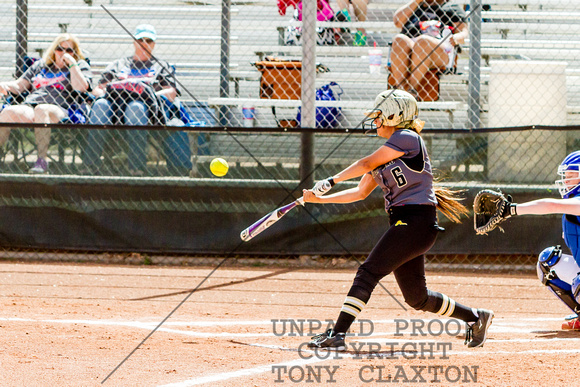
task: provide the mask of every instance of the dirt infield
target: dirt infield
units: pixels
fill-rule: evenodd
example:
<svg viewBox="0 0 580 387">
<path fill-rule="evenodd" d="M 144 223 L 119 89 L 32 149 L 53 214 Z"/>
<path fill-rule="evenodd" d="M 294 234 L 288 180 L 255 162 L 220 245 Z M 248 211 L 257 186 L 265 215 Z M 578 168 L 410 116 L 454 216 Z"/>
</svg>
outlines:
<svg viewBox="0 0 580 387">
<path fill-rule="evenodd" d="M 301 344 L 308 340 L 310 324 L 319 332 L 318 319 L 324 327 L 327 320 L 336 318 L 354 274 L 354 270 L 244 269 L 220 268 L 138 349 L 120 367 L 116 368 L 192 290 L 210 273 L 213 268 L 188 268 L 0 263 L 1 308 L 0 317 L 1 366 L 0 386 L 191 386 L 195 385 L 220 386 L 316 385 L 365 386 L 400 383 L 405 385 L 542 386 L 577 386 L 580 375 L 577 365 L 580 354 L 580 333 L 560 330 L 563 317 L 570 312 L 533 276 L 428 273 L 428 284 L 431 289 L 440 291 L 467 305 L 492 309 L 497 313 L 484 348 L 469 349 L 463 345 L 464 328 L 449 320 L 432 320 L 438 316 L 401 308 L 402 298 L 392 276 L 381 281 L 394 297 L 378 287 L 353 329 L 357 334 L 347 339 L 349 351 L 339 354 L 307 351 Z"/>
</svg>

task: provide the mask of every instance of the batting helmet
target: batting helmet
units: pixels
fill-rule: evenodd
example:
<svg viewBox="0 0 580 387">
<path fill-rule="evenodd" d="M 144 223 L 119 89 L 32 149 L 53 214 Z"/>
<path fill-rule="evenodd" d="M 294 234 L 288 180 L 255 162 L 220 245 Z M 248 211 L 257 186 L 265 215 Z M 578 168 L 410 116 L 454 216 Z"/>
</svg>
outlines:
<svg viewBox="0 0 580 387">
<path fill-rule="evenodd" d="M 377 129 L 374 120 L 379 117 L 383 126 L 388 126 L 401 128 L 404 127 L 411 127 L 413 123 L 417 118 L 419 113 L 416 99 L 409 93 L 405 91 L 396 89 L 394 90 L 386 90 L 380 93 L 376 98 L 374 104 L 374 109 L 366 112 L 367 118 L 363 124 L 366 132 L 372 131 Z"/>
<path fill-rule="evenodd" d="M 555 181 L 555 183 L 560 193 L 563 198 L 568 198 L 577 196 L 580 192 L 580 151 L 576 151 L 569 154 L 560 165 L 557 172 L 561 179 Z M 575 172 L 574 176 L 570 176 L 570 172 Z M 568 171 L 568 177 L 566 175 Z"/>
</svg>

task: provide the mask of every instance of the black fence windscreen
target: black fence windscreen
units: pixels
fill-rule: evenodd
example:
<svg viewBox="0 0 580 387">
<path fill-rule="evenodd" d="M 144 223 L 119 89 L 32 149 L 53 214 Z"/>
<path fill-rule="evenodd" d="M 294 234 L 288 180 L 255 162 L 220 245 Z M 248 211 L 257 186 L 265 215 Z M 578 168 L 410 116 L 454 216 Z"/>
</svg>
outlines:
<svg viewBox="0 0 580 387">
<path fill-rule="evenodd" d="M 361 122 L 378 94 L 388 89 L 403 89 L 415 96 L 425 128 L 422 134 L 438 179 L 450 188 L 465 189 L 468 207 L 478 189 L 493 188 L 512 194 L 517 202 L 542 197 L 560 197 L 554 187 L 557 167 L 569 152 L 580 149 L 580 16 L 574 0 L 518 1 L 449 0 L 446 20 L 431 20 L 418 28 L 396 28 L 393 17 L 408 1 L 372 0 L 363 16 L 332 1 L 314 17 L 302 18 L 301 12 L 284 2 L 266 1 L 161 2 L 150 0 L 42 0 L 9 0 L 0 2 L 0 176 L 0 240 L 8 258 L 14 250 L 26 251 L 25 257 L 37 258 L 54 251 L 197 255 L 237 253 L 269 256 L 366 254 L 388 223 L 379 190 L 365 201 L 349 205 L 308 206 L 291 211 L 285 218 L 246 244 L 240 240 L 239 232 L 267 213 L 299 196 L 301 189 L 335 173 L 383 145 L 381 139 L 362 136 Z M 466 257 L 482 254 L 536 254 L 545 247 L 561 243 L 559 216 L 510 218 L 502 231 L 483 237 L 474 236 L 471 218 L 456 226 L 439 217 L 447 232 L 440 234 L 432 254 L 454 254 Z M 400 48 L 403 37 L 438 42 L 427 50 L 421 43 L 411 55 Z M 210 171 L 210 163 L 220 157 L 230 165 L 225 177 L 217 177 Z M 350 188 L 355 183 L 342 183 L 334 189 Z M 427 8 L 426 15 L 443 14 Z"/>
</svg>

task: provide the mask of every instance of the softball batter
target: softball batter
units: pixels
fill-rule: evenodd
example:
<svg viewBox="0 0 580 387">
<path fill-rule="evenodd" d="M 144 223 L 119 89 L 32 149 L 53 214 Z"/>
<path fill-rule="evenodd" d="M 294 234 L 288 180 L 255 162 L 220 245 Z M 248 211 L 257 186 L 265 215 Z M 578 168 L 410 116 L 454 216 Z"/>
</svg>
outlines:
<svg viewBox="0 0 580 387">
<path fill-rule="evenodd" d="M 466 321 L 467 325 L 466 342 L 469 347 L 480 347 L 484 343 L 494 315 L 492 311 L 467 307 L 443 294 L 427 289 L 424 265 L 424 255 L 434 244 L 440 228 L 437 223 L 436 207 L 440 209 L 451 221 L 459 222 L 459 215 L 467 213 L 467 209 L 458 201 L 457 192 L 433 185 L 433 175 L 425 145 L 419 134 L 425 123 L 417 119 L 418 111 L 417 102 L 411 94 L 401 90 L 388 90 L 379 94 L 374 102 L 375 109 L 367 113 L 368 118 L 362 127 L 376 132 L 379 136 L 387 139 L 386 143 L 373 153 L 357 161 L 341 172 L 327 179 L 318 182 L 312 190 L 304 190 L 304 201 L 310 203 L 349 203 L 364 199 L 379 185 L 384 192 L 385 208 L 390 218 L 390 226 L 375 246 L 365 261 L 359 268 L 341 310 L 334 328 L 316 336 L 308 343 L 308 347 L 346 350 L 345 335 L 349 328 L 368 301 L 374 288 L 383 277 L 393 272 L 407 304 L 416 309 Z M 362 176 L 357 187 L 329 195 L 324 195 L 336 183 L 354 178 Z"/>
</svg>

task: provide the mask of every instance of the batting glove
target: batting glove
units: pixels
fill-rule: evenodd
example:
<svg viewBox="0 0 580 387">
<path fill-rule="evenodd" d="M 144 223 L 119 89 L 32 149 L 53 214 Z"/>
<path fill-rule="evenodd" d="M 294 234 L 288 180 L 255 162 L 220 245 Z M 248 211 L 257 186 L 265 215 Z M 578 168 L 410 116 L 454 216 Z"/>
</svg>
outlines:
<svg viewBox="0 0 580 387">
<path fill-rule="evenodd" d="M 329 178 L 327 179 L 321 180 L 316 183 L 312 190 L 315 195 L 315 196 L 319 197 L 323 195 L 329 191 L 335 184 L 333 178 Z"/>
</svg>

